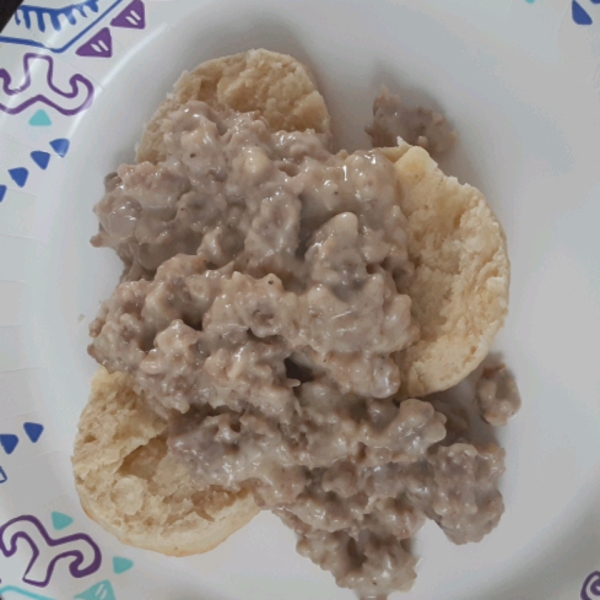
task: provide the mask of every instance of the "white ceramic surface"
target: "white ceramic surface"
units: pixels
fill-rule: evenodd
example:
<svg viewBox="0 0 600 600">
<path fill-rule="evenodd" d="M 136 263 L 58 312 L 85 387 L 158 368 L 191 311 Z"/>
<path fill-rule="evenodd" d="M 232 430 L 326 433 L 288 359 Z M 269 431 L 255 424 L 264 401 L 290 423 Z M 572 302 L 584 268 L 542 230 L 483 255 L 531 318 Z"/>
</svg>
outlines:
<svg viewBox="0 0 600 600">
<path fill-rule="evenodd" d="M 331 577 L 295 553 L 293 535 L 266 513 L 207 555 L 184 559 L 166 558 L 120 545 L 82 514 L 74 490 L 69 458 L 79 412 L 85 403 L 95 365 L 86 353 L 88 323 L 117 281 L 120 264 L 110 252 L 92 249 L 88 242 L 97 227 L 91 208 L 101 196 L 103 175 L 130 159 L 143 124 L 182 70 L 209 58 L 260 46 L 293 54 L 313 67 L 333 116 L 338 145 L 353 149 L 367 144 L 363 128 L 369 119 L 371 103 L 382 82 L 423 104 L 443 109 L 460 134 L 460 147 L 443 168 L 484 191 L 507 231 L 512 267 L 511 314 L 497 344 L 517 376 L 523 399 L 523 410 L 501 435 L 507 454 L 507 473 L 501 482 L 507 510 L 498 528 L 480 544 L 455 548 L 434 525 L 427 525 L 418 538 L 419 577 L 409 600 L 592 600 L 600 597 L 600 64 L 600 0 L 344 0 L 86 0 L 69 9 L 70 0 L 28 0 L 0 36 L 0 314 L 0 594 L 4 599 L 63 600 L 72 598 L 112 600 L 275 600 L 352 599 L 352 593 L 336 587 Z"/>
</svg>

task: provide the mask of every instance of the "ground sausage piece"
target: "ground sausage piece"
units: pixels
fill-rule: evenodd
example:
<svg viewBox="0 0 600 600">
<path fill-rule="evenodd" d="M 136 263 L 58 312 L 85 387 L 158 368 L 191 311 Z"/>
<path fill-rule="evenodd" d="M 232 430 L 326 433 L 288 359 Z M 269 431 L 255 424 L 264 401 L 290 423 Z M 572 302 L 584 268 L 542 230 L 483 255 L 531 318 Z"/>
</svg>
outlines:
<svg viewBox="0 0 600 600">
<path fill-rule="evenodd" d="M 353 390 L 365 395 L 386 397 L 396 392 L 400 382 L 393 354 L 407 346 L 415 337 L 415 329 L 411 324 L 409 299 L 395 291 L 382 273 L 365 274 L 365 280 L 358 290 L 348 290 L 343 300 L 320 282 L 310 286 L 303 295 L 286 291 L 280 279 L 273 274 L 257 279 L 225 267 L 219 270 L 205 270 L 205 261 L 199 256 L 180 255 L 163 263 L 153 281 L 121 282 L 92 325 L 93 340 L 89 352 L 109 370 L 121 370 L 133 374 L 148 394 L 164 404 L 164 408 L 185 412 L 192 403 L 209 402 L 215 409 L 223 401 L 221 397 L 258 398 L 266 412 L 284 410 L 286 405 L 281 394 L 291 394 L 291 384 L 286 382 L 284 361 L 295 351 L 302 351 L 335 380 L 343 391 Z M 370 341 L 360 342 L 369 331 L 374 335 Z"/>
<path fill-rule="evenodd" d="M 408 107 L 399 96 L 390 94 L 385 86 L 374 102 L 373 110 L 374 118 L 373 123 L 365 129 L 371 139 L 373 147 L 394 147 L 398 145 L 398 137 L 412 145 L 417 145 L 423 147 L 434 157 L 441 156 L 453 147 L 456 142 L 456 135 L 443 115 L 422 107 Z"/>
<path fill-rule="evenodd" d="M 244 277 L 234 277 L 211 312 L 237 311 L 237 330 L 250 327 L 254 336 L 265 337 L 247 310 L 228 303 L 233 294 L 243 306 L 250 287 L 261 287 L 260 302 L 269 304 L 285 320 L 277 301 L 295 294 L 296 331 L 268 334 L 284 336 L 293 350 L 303 348 L 311 361 L 323 367 L 344 390 L 384 398 L 399 390 L 399 370 L 392 355 L 416 341 L 419 332 L 410 317 L 410 297 L 397 292 L 397 283 L 413 271 L 406 249 L 406 220 L 398 204 L 399 189 L 392 163 L 377 151 L 332 155 L 323 137 L 313 132 L 270 133 L 264 121 L 255 115 L 229 111 L 215 112 L 202 102 L 191 102 L 173 113 L 165 136 L 169 157 L 160 164 L 123 165 L 107 184 L 106 194 L 96 208 L 101 228 L 93 243 L 114 248 L 127 265 L 123 280 L 156 279 L 150 295 L 179 294 L 184 279 L 170 275 L 170 259 L 179 254 L 194 255 L 204 262 L 194 275 L 198 281 L 223 268 L 244 273 Z M 267 298 L 262 279 L 273 275 L 287 293 Z M 206 315 L 207 325 L 233 327 L 225 316 Z M 92 352 L 110 369 L 110 343 L 104 358 L 98 353 L 103 341 L 96 339 Z M 102 319 L 113 315 L 108 308 L 92 328 L 102 338 Z M 148 361 L 154 364 L 160 355 L 171 361 L 161 346 Z M 152 341 L 159 332 L 142 332 Z M 114 298 L 106 304 L 121 310 Z M 196 320 L 205 318 L 203 310 L 197 310 Z M 115 296 L 124 294 L 128 287 L 121 287 Z"/>
<path fill-rule="evenodd" d="M 146 163 L 122 166 L 106 179 L 106 194 L 94 209 L 100 221 L 99 233 L 92 240 L 94 245 L 114 248 L 126 264 L 125 279 L 151 278 L 164 261 L 180 253 L 201 255 L 210 267 L 219 268 L 233 261 L 238 269 L 257 278 L 273 273 L 292 286 L 302 287 L 305 278 L 304 255 L 313 235 L 333 217 L 342 213 L 354 213 L 361 241 L 358 249 L 363 263 L 370 268 L 385 262 L 387 271 L 397 278 L 413 270 L 406 249 L 406 221 L 397 201 L 399 190 L 392 163 L 377 151 L 330 154 L 325 137 L 311 131 L 270 133 L 265 122 L 254 114 L 224 110 L 217 112 L 201 102 L 190 102 L 172 114 L 164 135 L 169 157 L 157 165 Z M 343 287 L 357 282 L 342 280 Z"/>
<path fill-rule="evenodd" d="M 477 383 L 477 397 L 483 418 L 493 426 L 504 426 L 519 410 L 521 403 L 520 395 L 514 377 L 504 364 L 484 367 L 481 377 Z"/>
<path fill-rule="evenodd" d="M 407 478 L 407 495 L 413 505 L 421 508 L 429 518 L 435 520 L 454 543 L 460 544 L 479 541 L 496 526 L 504 509 L 502 498 L 497 488 L 498 480 L 504 471 L 504 450 L 493 443 L 479 447 L 465 443 L 456 443 L 450 446 L 440 446 L 422 463 L 416 466 Z"/>
<path fill-rule="evenodd" d="M 110 371 L 129 372 L 154 411 L 169 419 L 169 451 L 186 463 L 199 486 L 251 491 L 260 507 L 271 510 L 298 534 L 298 551 L 334 575 L 339 585 L 353 589 L 364 600 L 382 598 L 413 585 L 416 561 L 405 544 L 430 517 L 457 543 L 478 540 L 496 524 L 504 507 L 496 486 L 504 456 L 497 446 L 477 447 L 455 437 L 464 435 L 461 416 L 424 400 L 397 398 L 400 381 L 394 355 L 418 339 L 419 332 L 412 322 L 410 298 L 398 292 L 399 284 L 414 271 L 406 250 L 406 220 L 399 206 L 399 190 L 393 166 L 379 151 L 330 154 L 325 139 L 313 132 L 272 133 L 257 115 L 215 110 L 193 101 L 172 113 L 165 135 L 169 158 L 158 164 L 125 165 L 106 179 L 106 194 L 96 208 L 101 226 L 93 244 L 114 248 L 126 265 L 123 279 L 92 324 L 90 354 Z"/>
</svg>

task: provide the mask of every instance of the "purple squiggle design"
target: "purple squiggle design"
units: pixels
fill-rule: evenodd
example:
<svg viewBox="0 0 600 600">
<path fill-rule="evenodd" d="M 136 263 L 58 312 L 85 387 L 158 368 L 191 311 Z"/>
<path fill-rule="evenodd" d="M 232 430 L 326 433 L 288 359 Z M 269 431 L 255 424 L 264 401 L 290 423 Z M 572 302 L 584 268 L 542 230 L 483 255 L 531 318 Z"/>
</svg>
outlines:
<svg viewBox="0 0 600 600">
<path fill-rule="evenodd" d="M 595 600 L 600 599 L 600 571 L 595 571 L 588 576 L 585 581 L 580 595 L 581 600 Z"/>
<path fill-rule="evenodd" d="M 46 83 L 49 89 L 57 95 L 67 100 L 71 100 L 80 96 L 83 88 L 85 95 L 84 102 L 74 108 L 64 108 L 43 94 L 38 94 L 13 107 L 8 107 L 0 102 L 0 110 L 10 115 L 15 115 L 25 110 L 32 105 L 39 102 L 53 108 L 65 116 L 72 116 L 87 109 L 92 104 L 94 95 L 94 86 L 90 80 L 80 74 L 73 75 L 69 80 L 71 91 L 65 92 L 58 88 L 53 82 L 54 68 L 54 62 L 51 56 L 34 53 L 28 53 L 23 56 L 23 63 L 25 78 L 22 86 L 11 88 L 12 78 L 5 68 L 0 69 L 0 79 L 2 83 L 2 91 L 9 96 L 16 96 L 27 91 L 32 86 L 31 65 L 32 60 L 46 61 L 47 65 Z"/>
<path fill-rule="evenodd" d="M 73 578 L 83 578 L 96 572 L 100 569 L 102 562 L 102 555 L 99 547 L 88 535 L 80 533 L 56 539 L 51 537 L 41 522 L 35 517 L 31 515 L 23 515 L 9 521 L 0 528 L 0 551 L 7 559 L 17 552 L 17 541 L 23 538 L 29 545 L 33 554 L 23 577 L 22 581 L 30 585 L 42 588 L 47 586 L 51 581 L 56 563 L 63 559 L 72 558 L 68 569 Z M 64 550 L 53 556 L 47 565 L 38 564 L 40 553 L 38 543 L 42 543 L 51 548 L 59 548 Z M 35 541 L 32 535 L 41 539 Z M 90 554 L 86 556 L 86 549 Z"/>
</svg>

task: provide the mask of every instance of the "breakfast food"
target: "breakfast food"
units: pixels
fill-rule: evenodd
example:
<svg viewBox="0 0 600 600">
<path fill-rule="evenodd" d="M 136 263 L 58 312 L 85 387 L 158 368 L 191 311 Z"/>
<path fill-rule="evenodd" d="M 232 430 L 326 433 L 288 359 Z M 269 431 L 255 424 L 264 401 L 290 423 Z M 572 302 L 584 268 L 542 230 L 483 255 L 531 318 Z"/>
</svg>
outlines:
<svg viewBox="0 0 600 600">
<path fill-rule="evenodd" d="M 476 385 L 476 397 L 483 420 L 494 426 L 504 426 L 518 411 L 521 405 L 521 399 L 515 378 L 506 365 L 491 355 L 481 366 L 481 372 Z"/>
<path fill-rule="evenodd" d="M 159 456 L 166 448 L 165 435 L 166 421 L 148 409 L 141 393 L 136 392 L 131 378 L 122 373 L 109 374 L 101 368 L 92 383 L 92 394 L 80 420 L 73 459 L 76 486 L 85 512 L 124 543 L 169 555 L 179 556 L 204 552 L 212 548 L 248 521 L 259 510 L 248 493 L 234 494 L 219 489 L 199 490 L 182 470 L 162 459 L 163 470 L 158 468 Z M 330 118 L 323 99 L 315 87 L 313 76 L 306 67 L 291 57 L 264 50 L 254 50 L 246 53 L 209 61 L 180 77 L 173 93 L 158 109 L 146 126 L 137 154 L 139 161 L 157 161 L 163 151 L 163 139 L 160 127 L 163 116 L 189 99 L 203 99 L 216 106 L 238 106 L 235 102 L 244 102 L 245 110 L 258 111 L 274 132 L 277 127 L 318 130 L 327 139 L 331 139 Z M 102 429 L 102 437 L 95 431 L 96 421 L 102 411 L 112 426 Z M 139 469 L 132 471 L 128 465 L 140 463 L 140 457 L 149 465 L 144 478 Z M 124 501 L 120 491 L 125 487 L 138 496 L 134 502 Z M 140 420 L 147 423 L 147 429 L 132 431 L 131 423 Z M 234 91 L 242 78 L 245 90 L 241 96 Z M 179 497 L 171 496 L 177 484 Z M 152 476 L 161 470 L 162 478 Z"/>
<path fill-rule="evenodd" d="M 405 395 L 419 397 L 454 386 L 478 366 L 487 355 L 495 335 L 501 328 L 508 310 L 509 268 L 503 231 L 481 193 L 471 186 L 459 184 L 455 178 L 446 177 L 423 149 L 413 147 L 395 165 L 404 192 L 400 204 L 408 222 L 407 239 L 409 258 L 415 265 L 415 272 L 405 288 L 412 301 L 412 314 L 421 331 L 420 339 L 397 357 L 403 376 Z"/>
<path fill-rule="evenodd" d="M 183 77 L 147 127 L 135 165 L 124 165 L 106 179 L 106 194 L 95 209 L 101 225 L 93 244 L 113 248 L 124 261 L 124 277 L 91 326 L 90 354 L 112 375 L 102 373 L 82 419 L 74 460 L 79 493 L 89 514 L 128 543 L 177 554 L 206 548 L 251 518 L 256 506 L 271 510 L 299 535 L 298 551 L 334 574 L 339 585 L 354 589 L 364 600 L 411 588 L 417 563 L 405 544 L 430 517 L 455 544 L 479 540 L 497 524 L 504 507 L 496 484 L 503 469 L 503 450 L 494 444 L 471 444 L 468 427 L 452 407 L 423 398 L 458 383 L 482 362 L 507 312 L 509 269 L 504 233 L 480 192 L 443 174 L 425 150 L 397 139 L 391 148 L 332 154 L 328 113 L 308 71 L 289 58 L 260 51 L 208 62 Z M 115 426 L 101 439 L 90 433 L 90 420 L 102 408 Z M 186 511 L 212 515 L 209 506 L 220 516 L 212 529 L 196 517 L 190 533 L 186 528 Z M 133 411 L 148 428 L 129 433 L 128 418 Z M 436 138 L 429 129 L 418 142 L 431 145 Z M 194 536 L 211 536 L 211 543 L 194 545 Z M 177 531 L 167 540 L 164 532 L 173 521 Z M 174 476 L 184 482 L 173 497 Z"/>
<path fill-rule="evenodd" d="M 82 506 L 88 515 L 124 543 L 174 556 L 182 556 L 204 552 L 213 548 L 257 514 L 258 510 L 250 494 L 244 491 L 236 494 L 216 488 L 200 489 L 192 480 L 186 467 L 169 455 L 166 440 L 167 423 L 147 407 L 142 396 L 135 393 L 130 376 L 122 373 L 109 374 L 101 368 L 93 379 L 90 399 L 81 416 L 75 447 L 74 475 Z"/>
<path fill-rule="evenodd" d="M 213 108 L 227 107 L 240 112 L 258 111 L 265 120 L 271 130 L 303 131 L 310 129 L 330 137 L 331 133 L 330 117 L 323 98 L 316 87 L 314 76 L 306 66 L 289 56 L 261 49 L 206 61 L 189 72 L 184 72 L 165 101 L 161 104 L 145 128 L 137 152 L 137 161 L 156 163 L 166 158 L 163 127 L 168 124 L 169 114 L 191 100 L 203 101 Z"/>
<path fill-rule="evenodd" d="M 391 94 L 387 88 L 383 87 L 381 92 L 374 102 L 373 109 L 374 120 L 366 129 L 374 147 L 392 147 L 397 146 L 400 140 L 409 144 L 425 148 L 432 157 L 438 157 L 449 151 L 454 145 L 456 141 L 456 135 L 447 120 L 442 114 L 420 106 L 409 106 L 400 96 Z"/>
</svg>

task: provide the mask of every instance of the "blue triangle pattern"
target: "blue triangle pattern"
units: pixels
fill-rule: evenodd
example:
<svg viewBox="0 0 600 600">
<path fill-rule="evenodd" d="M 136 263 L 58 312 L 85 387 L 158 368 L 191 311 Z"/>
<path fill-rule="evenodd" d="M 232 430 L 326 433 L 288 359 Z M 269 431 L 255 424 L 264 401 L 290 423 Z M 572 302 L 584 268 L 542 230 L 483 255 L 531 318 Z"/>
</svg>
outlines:
<svg viewBox="0 0 600 600">
<path fill-rule="evenodd" d="M 115 574 L 121 574 L 131 569 L 134 565 L 132 560 L 120 557 L 113 557 L 113 570 Z"/>
<path fill-rule="evenodd" d="M 44 109 L 40 109 L 30 118 L 29 123 L 30 125 L 35 127 L 40 126 L 49 126 L 53 123 L 50 118 Z"/>
<path fill-rule="evenodd" d="M 50 154 L 46 152 L 40 151 L 33 151 L 30 155 L 32 159 L 36 164 L 39 167 L 43 170 L 47 169 L 50 159 Z"/>
<path fill-rule="evenodd" d="M 8 480 L 8 478 L 5 472 L 1 466 L 0 468 L 0 485 Z"/>
<path fill-rule="evenodd" d="M 26 434 L 32 443 L 36 443 L 40 438 L 44 430 L 44 426 L 38 423 L 27 422 L 23 424 L 23 428 Z"/>
<path fill-rule="evenodd" d="M 582 6 L 576 0 L 572 0 L 572 15 L 574 22 L 580 25 L 590 25 L 593 23 L 592 19 Z"/>
<path fill-rule="evenodd" d="M 26 183 L 29 175 L 29 171 L 25 168 L 21 167 L 19 168 L 15 168 L 8 171 L 11 178 L 18 186 L 22 188 Z"/>
<path fill-rule="evenodd" d="M 75 599 L 88 600 L 117 600 L 111 584 L 107 579 L 103 581 L 94 585 L 76 596 Z"/>
<path fill-rule="evenodd" d="M 4 199 L 7 189 L 8 188 L 4 185 L 0 185 L 0 201 L 1 203 Z"/>
<path fill-rule="evenodd" d="M 57 512 L 52 512 L 51 516 L 54 529 L 59 531 L 66 528 L 73 523 L 73 518 L 63 513 Z"/>
<path fill-rule="evenodd" d="M 19 442 L 19 440 L 17 436 L 13 434 L 0 434 L 0 445 L 8 455 L 12 454 L 16 448 Z"/>
<path fill-rule="evenodd" d="M 60 139 L 57 139 L 50 142 L 50 145 L 57 155 L 63 158 L 67 154 L 69 150 L 70 144 L 69 140 L 64 138 Z"/>
</svg>

